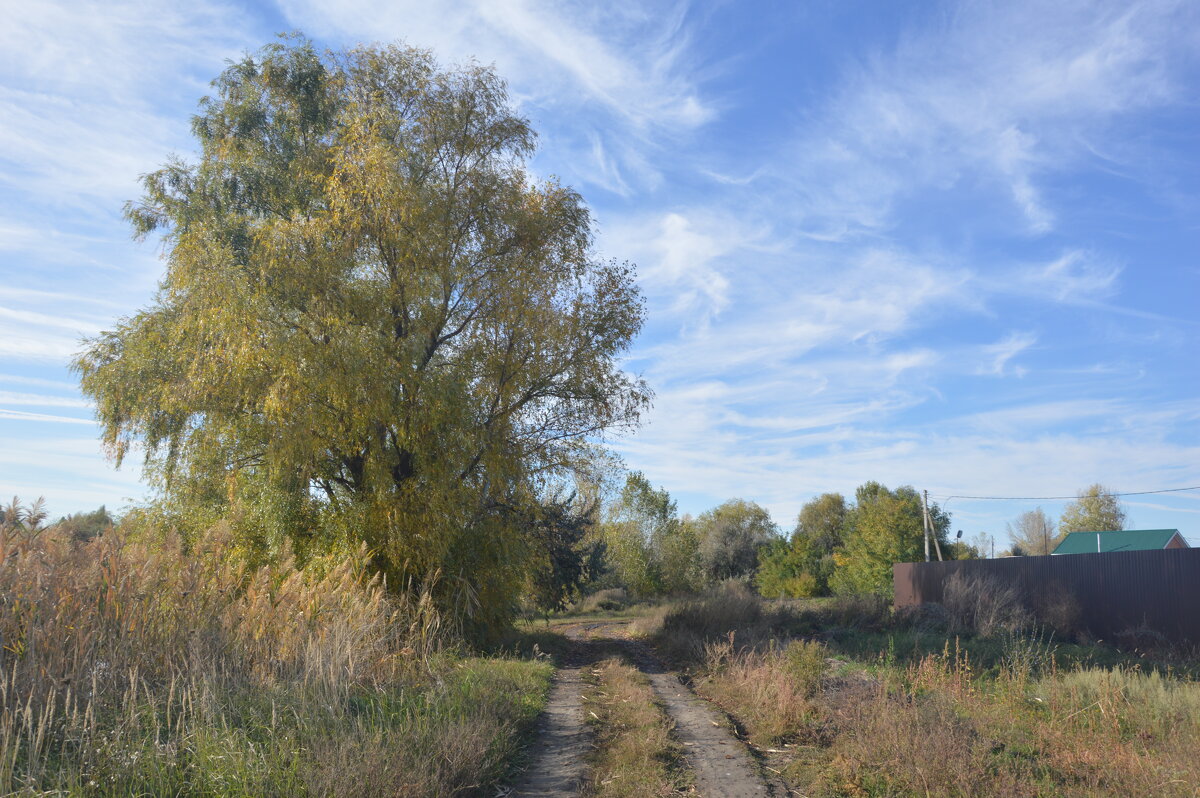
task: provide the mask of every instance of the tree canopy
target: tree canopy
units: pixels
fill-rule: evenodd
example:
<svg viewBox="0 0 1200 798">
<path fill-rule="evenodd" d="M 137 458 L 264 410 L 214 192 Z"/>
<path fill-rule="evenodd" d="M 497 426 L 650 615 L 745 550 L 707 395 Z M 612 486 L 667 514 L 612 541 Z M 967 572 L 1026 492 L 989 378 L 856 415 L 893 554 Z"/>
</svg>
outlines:
<svg viewBox="0 0 1200 798">
<path fill-rule="evenodd" d="M 1125 529 L 1126 513 L 1117 497 L 1103 485 L 1096 483 L 1079 492 L 1076 500 L 1065 507 L 1060 520 L 1059 529 L 1062 534 L 1079 531 L 1117 531 Z"/>
<path fill-rule="evenodd" d="M 1012 541 L 1014 554 L 1031 555 L 1049 555 L 1064 536 L 1057 532 L 1055 522 L 1039 507 L 1034 510 L 1025 512 L 1018 516 L 1015 521 L 1007 525 L 1008 533 Z"/>
<path fill-rule="evenodd" d="M 104 442 L 118 463 L 136 446 L 145 451 L 145 470 L 169 503 L 199 524 L 230 517 L 249 556 L 265 556 L 289 541 L 300 553 L 366 541 L 393 586 L 437 574 L 456 605 L 484 613 L 506 613 L 531 558 L 520 524 L 546 487 L 587 456 L 587 440 L 636 425 L 649 400 L 648 388 L 616 365 L 642 326 L 643 308 L 631 265 L 595 259 L 591 215 L 578 193 L 553 181 L 536 182 L 525 169 L 536 135 L 510 106 L 503 81 L 486 67 L 441 68 L 429 52 L 400 46 L 371 46 L 323 56 L 304 40 L 292 37 L 233 64 L 217 78 L 191 124 L 201 150 L 197 161 L 172 160 L 143 179 L 145 196 L 125 209 L 138 235 L 162 234 L 167 268 L 155 303 L 93 339 L 75 363 L 85 393 L 94 400 Z"/>
<path fill-rule="evenodd" d="M 836 593 L 891 593 L 893 589 L 892 568 L 893 563 L 918 561 L 924 557 L 924 533 L 921 498 L 915 489 L 904 485 L 892 491 L 878 482 L 867 482 L 856 490 L 856 503 L 848 521 L 848 529 L 843 547 L 834 554 L 836 567 L 830 579 L 830 587 Z M 935 503 L 930 503 L 929 510 L 935 533 L 943 551 L 947 551 L 950 516 Z"/>
<path fill-rule="evenodd" d="M 753 577 L 758 567 L 760 551 L 779 538 L 778 530 L 767 510 L 756 503 L 739 499 L 732 499 L 698 516 L 695 522 L 698 528 L 699 554 L 702 571 L 710 582 Z"/>
<path fill-rule="evenodd" d="M 790 540 L 775 543 L 763 555 L 758 576 L 759 590 L 769 597 L 826 595 L 829 591 L 829 579 L 834 569 L 833 553 L 842 545 L 845 536 L 848 511 L 844 497 L 838 493 L 825 493 L 811 500 L 802 507 Z"/>
</svg>

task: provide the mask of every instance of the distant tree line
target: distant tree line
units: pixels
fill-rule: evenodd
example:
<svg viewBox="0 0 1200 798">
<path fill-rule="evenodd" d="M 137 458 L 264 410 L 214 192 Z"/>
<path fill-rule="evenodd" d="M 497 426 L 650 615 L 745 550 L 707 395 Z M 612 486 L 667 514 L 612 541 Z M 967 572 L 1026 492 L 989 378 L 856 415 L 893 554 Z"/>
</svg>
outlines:
<svg viewBox="0 0 1200 798">
<path fill-rule="evenodd" d="M 641 598 L 694 594 L 725 580 L 742 580 L 769 598 L 823 596 L 836 594 L 891 593 L 893 563 L 923 560 L 925 554 L 923 511 L 920 494 L 909 485 L 891 489 L 876 481 L 865 482 L 849 500 L 840 493 L 824 493 L 804 504 L 791 531 L 785 534 L 758 503 L 735 498 L 697 516 L 681 515 L 666 489 L 653 486 L 643 473 L 633 471 L 605 507 L 596 499 L 587 510 L 590 519 L 573 534 L 574 548 L 559 551 L 575 563 L 554 572 L 578 577 L 549 593 L 539 593 L 539 607 L 564 607 L 576 594 L 618 586 Z M 1102 485 L 1091 485 L 1054 521 L 1040 508 L 1021 514 L 1008 528 L 1014 544 L 1003 556 L 1047 554 L 1071 531 L 1123 529 L 1126 517 L 1116 497 Z M 950 537 L 951 515 L 934 501 L 928 507 L 934 541 L 945 559 L 972 559 L 988 557 L 986 535 L 972 543 Z"/>
</svg>

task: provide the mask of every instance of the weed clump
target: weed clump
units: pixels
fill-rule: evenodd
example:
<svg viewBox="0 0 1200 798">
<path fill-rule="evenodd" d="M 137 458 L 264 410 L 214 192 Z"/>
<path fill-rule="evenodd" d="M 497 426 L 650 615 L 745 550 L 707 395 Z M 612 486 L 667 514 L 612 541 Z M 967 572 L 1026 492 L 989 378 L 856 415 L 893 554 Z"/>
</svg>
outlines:
<svg viewBox="0 0 1200 798">
<path fill-rule="evenodd" d="M 711 643 L 729 638 L 738 648 L 756 648 L 774 639 L 790 637 L 799 632 L 798 616 L 783 604 L 767 604 L 752 593 L 743 583 L 731 581 L 707 597 L 682 602 L 665 610 L 658 628 L 652 635 L 661 652 L 674 662 L 684 664 L 704 661 L 707 648 Z"/>
<path fill-rule="evenodd" d="M 986 637 L 1021 629 L 1029 623 L 1030 617 L 1022 602 L 1020 591 L 1014 586 L 1005 584 L 994 578 L 972 576 L 968 577 L 955 573 L 945 583 L 943 589 L 943 604 L 949 617 L 949 633 L 954 634 L 975 634 Z"/>
</svg>

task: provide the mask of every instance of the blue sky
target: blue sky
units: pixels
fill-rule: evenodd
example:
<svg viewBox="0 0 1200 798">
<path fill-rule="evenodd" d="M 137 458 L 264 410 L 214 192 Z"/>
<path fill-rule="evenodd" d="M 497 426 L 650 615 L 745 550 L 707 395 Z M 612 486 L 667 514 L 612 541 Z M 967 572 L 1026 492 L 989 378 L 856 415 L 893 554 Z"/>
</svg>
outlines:
<svg viewBox="0 0 1200 798">
<path fill-rule="evenodd" d="M 117 1 L 101 4 L 41 2 L 10 6 L 0 37 L 0 493 L 47 497 L 53 514 L 125 504 L 146 494 L 134 462 L 115 472 L 103 459 L 90 411 L 65 366 L 80 341 L 148 302 L 163 269 L 154 243 L 134 244 L 119 213 L 123 202 L 138 196 L 137 178 L 175 153 L 192 153 L 188 118 L 225 62 L 287 30 L 301 30 L 327 48 L 398 39 L 434 49 L 448 64 L 472 58 L 495 65 L 541 136 L 533 171 L 578 187 L 595 211 L 600 254 L 637 262 L 650 319 L 627 363 L 656 389 L 656 405 L 640 433 L 614 442 L 623 457 L 695 514 L 733 496 L 756 500 L 787 528 L 804 501 L 824 491 L 851 492 L 867 479 L 928 489 L 931 495 L 1059 496 L 1098 481 L 1123 492 L 1200 485 L 1200 314 L 1200 6 L 1186 2 L 623 2 L 283 0 L 254 6 L 205 0 L 174 4 Z M 1128 497 L 1131 520 L 1138 527 L 1176 527 L 1200 546 L 1200 491 Z M 1039 504 L 1056 516 L 1063 502 L 950 500 L 955 528 L 1003 536 L 1004 522 Z"/>
</svg>

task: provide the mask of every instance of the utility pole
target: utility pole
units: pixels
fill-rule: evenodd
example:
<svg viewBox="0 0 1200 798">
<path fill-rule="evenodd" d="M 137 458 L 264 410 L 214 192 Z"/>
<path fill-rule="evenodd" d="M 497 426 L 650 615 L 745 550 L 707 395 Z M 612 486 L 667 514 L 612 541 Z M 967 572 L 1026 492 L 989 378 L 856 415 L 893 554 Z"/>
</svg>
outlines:
<svg viewBox="0 0 1200 798">
<path fill-rule="evenodd" d="M 939 561 L 943 561 L 942 553 L 936 535 L 928 509 L 928 491 L 924 490 L 922 496 L 923 523 L 925 531 L 925 549 L 926 561 L 929 562 L 929 538 L 932 537 Z"/>
<path fill-rule="evenodd" d="M 922 518 L 923 526 L 924 550 L 925 562 L 930 562 L 930 547 L 928 519 L 927 515 L 924 511 L 924 504 L 923 506 L 923 514 Z"/>
</svg>

